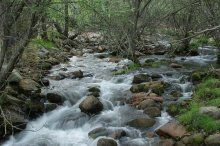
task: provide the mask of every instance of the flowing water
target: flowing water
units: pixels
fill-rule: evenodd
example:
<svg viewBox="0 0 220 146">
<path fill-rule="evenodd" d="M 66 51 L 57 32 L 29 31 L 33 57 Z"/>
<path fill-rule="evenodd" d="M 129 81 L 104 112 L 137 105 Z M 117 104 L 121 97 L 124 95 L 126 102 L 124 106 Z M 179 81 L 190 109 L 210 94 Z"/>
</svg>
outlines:
<svg viewBox="0 0 220 146">
<path fill-rule="evenodd" d="M 155 74 L 156 73 L 161 75 L 163 80 L 171 85 L 169 89 L 167 89 L 163 96 L 165 99 L 169 99 L 170 91 L 175 90 L 181 91 L 183 96 L 178 100 L 183 100 L 192 96 L 192 90 L 193 86 L 189 78 L 189 74 L 193 69 L 205 66 L 216 61 L 216 56 L 212 54 L 213 48 L 208 47 L 206 48 L 201 48 L 200 56 L 192 57 L 179 57 L 175 58 L 176 61 L 188 67 L 181 69 L 173 69 L 168 66 L 163 65 L 157 68 L 150 68 L 140 69 L 129 74 L 123 75 L 113 76 L 112 71 L 116 69 L 121 68 L 125 65 L 131 63 L 131 61 L 125 59 L 118 63 L 114 63 L 108 62 L 109 58 L 102 59 L 98 59 L 95 54 L 86 54 L 82 57 L 72 57 L 68 64 L 62 64 L 53 68 L 51 72 L 50 76 L 65 72 L 71 72 L 77 70 L 81 70 L 88 76 L 81 79 L 65 79 L 58 81 L 50 80 L 50 89 L 43 89 L 44 94 L 45 93 L 53 91 L 63 95 L 66 99 L 64 105 L 59 107 L 53 111 L 45 114 L 37 119 L 28 123 L 26 130 L 14 136 L 11 136 L 9 140 L 2 145 L 5 146 L 96 146 L 97 142 L 100 137 L 94 140 L 88 137 L 88 133 L 92 130 L 98 127 L 105 127 L 109 130 L 113 131 L 121 129 L 126 132 L 126 136 L 117 141 L 119 146 L 152 146 L 158 142 L 158 138 L 147 138 L 144 132 L 148 131 L 152 131 L 173 119 L 163 109 L 161 116 L 156 118 L 156 123 L 152 128 L 146 129 L 137 129 L 126 125 L 127 122 L 138 117 L 142 117 L 145 116 L 142 111 L 131 107 L 123 103 L 133 95 L 129 90 L 131 86 L 134 74 L 141 73 Z M 104 106 L 104 110 L 99 114 L 91 117 L 80 111 L 79 105 L 85 98 L 88 93 L 88 88 L 92 86 L 99 86 L 101 91 L 100 100 Z M 143 59 L 152 58 L 158 58 L 167 59 L 163 56 L 148 56 Z M 63 71 L 62 68 L 67 68 L 67 71 Z"/>
</svg>

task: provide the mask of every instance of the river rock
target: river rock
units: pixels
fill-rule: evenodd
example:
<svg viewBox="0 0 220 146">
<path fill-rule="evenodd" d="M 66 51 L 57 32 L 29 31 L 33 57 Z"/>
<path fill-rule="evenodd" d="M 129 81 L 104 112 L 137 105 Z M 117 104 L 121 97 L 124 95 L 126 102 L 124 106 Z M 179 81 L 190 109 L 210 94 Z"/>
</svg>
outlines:
<svg viewBox="0 0 220 146">
<path fill-rule="evenodd" d="M 149 76 L 146 74 L 137 74 L 139 75 L 135 75 L 133 79 L 133 83 L 135 84 L 139 84 L 145 82 L 149 82 L 150 80 Z"/>
<path fill-rule="evenodd" d="M 20 79 L 19 85 L 19 89 L 22 93 L 29 94 L 33 93 L 40 90 L 40 85 L 36 82 L 34 80 L 28 79 L 22 79 L 21 81 Z"/>
<path fill-rule="evenodd" d="M 25 108 L 26 114 L 30 119 L 34 119 L 38 117 L 44 113 L 44 103 L 36 101 L 33 101 L 29 99 L 28 98 L 25 102 Z"/>
<path fill-rule="evenodd" d="M 150 76 L 153 81 L 157 81 L 162 78 L 162 75 L 155 73 L 154 73 Z"/>
<path fill-rule="evenodd" d="M 186 136 L 181 139 L 182 143 L 186 145 L 197 146 L 201 146 L 202 144 L 203 142 L 204 144 L 204 138 L 205 138 L 204 134 L 200 133 L 195 133 L 195 134 L 188 136 Z"/>
<path fill-rule="evenodd" d="M 44 108 L 45 112 L 49 112 L 52 111 L 58 107 L 58 105 L 54 103 L 44 103 Z"/>
<path fill-rule="evenodd" d="M 11 83 L 18 83 L 23 79 L 19 72 L 15 70 L 14 69 L 8 79 L 8 82 Z"/>
<path fill-rule="evenodd" d="M 160 141 L 157 146 L 174 146 L 175 145 L 175 141 L 171 139 L 163 139 L 165 140 L 160 140 Z"/>
<path fill-rule="evenodd" d="M 161 110 L 157 107 L 146 107 L 148 108 L 144 109 L 144 113 L 148 115 L 149 117 L 154 118 L 155 117 L 159 117 L 161 114 Z"/>
<path fill-rule="evenodd" d="M 202 107 L 200 108 L 200 112 L 201 114 L 205 114 L 212 117 L 212 118 L 216 119 L 220 119 L 220 108 L 214 107 L 215 106 L 211 106 L 209 107 Z"/>
<path fill-rule="evenodd" d="M 91 92 L 98 92 L 99 94 L 100 90 L 99 88 L 101 87 L 98 86 L 92 86 L 94 87 L 89 87 L 88 91 Z"/>
<path fill-rule="evenodd" d="M 183 65 L 178 64 L 174 63 L 170 64 L 170 67 L 175 68 L 183 68 Z"/>
<path fill-rule="evenodd" d="M 160 136 L 166 137 L 169 136 L 175 139 L 183 137 L 186 133 L 187 132 L 184 126 L 180 124 L 179 124 L 176 122 L 171 122 L 169 123 L 168 123 L 164 125 L 158 129 L 157 128 L 156 133 Z"/>
<path fill-rule="evenodd" d="M 139 118 L 135 119 L 127 123 L 129 126 L 140 128 L 148 128 L 153 126 L 156 122 L 154 119 L 148 118 Z"/>
<path fill-rule="evenodd" d="M 185 144 L 180 141 L 176 142 L 175 146 L 187 146 Z"/>
<path fill-rule="evenodd" d="M 208 146 L 220 146 L 220 134 L 216 134 L 208 136 L 205 140 L 205 144 Z"/>
<path fill-rule="evenodd" d="M 51 103 L 55 103 L 59 105 L 62 105 L 65 99 L 64 97 L 56 93 L 47 93 L 46 98 L 47 96 L 47 100 Z"/>
<path fill-rule="evenodd" d="M 102 138 L 98 140 L 97 145 L 98 146 L 118 146 L 116 141 L 112 139 Z"/>
<path fill-rule="evenodd" d="M 147 99 L 151 99 L 155 101 L 156 102 L 163 102 L 163 97 L 158 96 L 154 96 L 155 95 L 157 94 L 155 94 L 152 96 L 147 94 L 148 93 L 142 92 L 138 93 L 137 93 L 132 96 L 129 100 L 128 103 L 132 105 L 132 106 L 136 106 L 140 104 L 141 102 Z"/>
<path fill-rule="evenodd" d="M 39 64 L 38 67 L 39 68 L 43 70 L 50 70 L 53 66 L 51 63 L 47 62 L 43 62 Z"/>
<path fill-rule="evenodd" d="M 52 57 L 48 58 L 45 62 L 46 62 L 52 65 L 52 66 L 57 65 L 60 63 L 58 59 Z"/>
<path fill-rule="evenodd" d="M 102 111 L 103 109 L 103 105 L 99 100 L 99 99 L 93 96 L 88 96 L 80 103 L 79 108 L 80 108 L 82 112 L 90 114 L 96 114 Z"/>
<path fill-rule="evenodd" d="M 173 91 L 170 93 L 173 97 L 178 98 L 183 96 L 181 92 L 179 91 Z"/>
<path fill-rule="evenodd" d="M 120 129 L 113 129 L 115 130 L 104 128 L 105 127 L 102 127 L 94 129 L 88 133 L 88 136 L 91 138 L 95 139 L 101 136 L 103 136 L 110 137 L 114 139 L 120 139 L 121 137 L 126 136 L 126 132 L 124 130 Z"/>
<path fill-rule="evenodd" d="M 159 95 L 160 95 L 164 92 L 165 86 L 164 82 L 160 81 L 151 81 L 153 82 L 148 82 L 136 85 L 134 85 L 130 88 L 131 92 L 135 93 L 142 92 L 149 92 L 147 91 L 151 90 L 155 93 Z"/>
<path fill-rule="evenodd" d="M 138 108 L 143 110 L 144 109 L 148 107 L 152 107 L 152 106 L 156 105 L 155 101 L 151 99 L 147 99 L 143 101 L 138 105 Z"/>
<path fill-rule="evenodd" d="M 72 76 L 73 74 L 75 78 L 83 78 L 83 73 L 80 69 L 79 71 L 76 71 L 72 72 Z"/>
</svg>

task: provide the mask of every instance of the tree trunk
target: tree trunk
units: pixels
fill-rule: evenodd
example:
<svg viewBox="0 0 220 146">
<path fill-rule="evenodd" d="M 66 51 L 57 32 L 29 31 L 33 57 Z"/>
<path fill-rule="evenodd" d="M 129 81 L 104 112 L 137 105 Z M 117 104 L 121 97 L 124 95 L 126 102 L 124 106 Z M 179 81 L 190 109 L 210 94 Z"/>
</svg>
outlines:
<svg viewBox="0 0 220 146">
<path fill-rule="evenodd" d="M 44 15 L 41 19 L 41 24 L 42 22 L 41 27 L 42 29 L 41 38 L 45 40 L 48 40 L 47 28 L 46 23 L 46 18 Z"/>
<path fill-rule="evenodd" d="M 66 0 L 64 0 L 65 4 L 64 3 L 65 7 L 64 5 L 65 20 L 64 32 L 64 36 L 67 38 L 68 38 L 69 26 L 69 19 L 68 6 L 68 1 Z"/>
</svg>

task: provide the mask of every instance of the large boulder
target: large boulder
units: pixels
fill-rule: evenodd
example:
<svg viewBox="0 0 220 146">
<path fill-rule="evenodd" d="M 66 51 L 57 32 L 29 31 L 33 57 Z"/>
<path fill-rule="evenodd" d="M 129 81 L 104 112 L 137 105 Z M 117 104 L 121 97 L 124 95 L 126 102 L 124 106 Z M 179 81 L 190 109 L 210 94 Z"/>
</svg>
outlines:
<svg viewBox="0 0 220 146">
<path fill-rule="evenodd" d="M 27 94 L 31 94 L 35 93 L 40 90 L 40 85 L 38 83 L 31 79 L 22 79 L 21 81 L 20 79 L 19 86 L 19 90 L 23 93 Z"/>
<path fill-rule="evenodd" d="M 139 84 L 145 82 L 149 82 L 150 81 L 150 77 L 148 75 L 144 74 L 137 74 L 139 75 L 135 75 L 133 79 L 133 83 L 135 84 Z"/>
<path fill-rule="evenodd" d="M 103 109 L 103 105 L 98 98 L 97 98 L 93 96 L 88 96 L 80 103 L 79 108 L 80 108 L 82 112 L 90 114 L 96 114 L 102 111 Z"/>
<path fill-rule="evenodd" d="M 114 140 L 112 139 L 102 138 L 98 140 L 97 145 L 98 146 L 117 146 L 117 142 Z"/>
<path fill-rule="evenodd" d="M 176 122 L 172 122 L 168 123 L 164 125 L 158 129 L 157 128 L 156 133 L 160 136 L 167 137 L 171 137 L 175 139 L 177 139 L 183 137 L 187 132 L 184 126 L 179 124 Z"/>
<path fill-rule="evenodd" d="M 220 146 L 220 134 L 216 134 L 208 136 L 205 140 L 205 144 L 208 146 Z"/>
<path fill-rule="evenodd" d="M 130 88 L 131 92 L 135 93 L 142 92 L 149 92 L 147 91 L 151 90 L 155 93 L 159 95 L 161 95 L 163 93 L 166 86 L 164 82 L 160 81 L 151 81 L 153 82 L 148 82 L 140 84 L 134 85 Z"/>
<path fill-rule="evenodd" d="M 201 107 L 200 109 L 200 113 L 203 114 L 207 115 L 215 119 L 220 119 L 220 108 L 212 106 L 208 106 L 210 107 Z"/>
<path fill-rule="evenodd" d="M 62 96 L 56 93 L 47 93 L 46 98 L 47 96 L 47 100 L 51 103 L 55 103 L 59 105 L 62 105 L 65 100 L 66 99 Z"/>
<path fill-rule="evenodd" d="M 148 118 L 138 118 L 133 120 L 132 120 L 126 124 L 130 125 L 129 126 L 140 128 L 148 128 L 153 126 L 156 122 L 154 119 Z"/>
</svg>

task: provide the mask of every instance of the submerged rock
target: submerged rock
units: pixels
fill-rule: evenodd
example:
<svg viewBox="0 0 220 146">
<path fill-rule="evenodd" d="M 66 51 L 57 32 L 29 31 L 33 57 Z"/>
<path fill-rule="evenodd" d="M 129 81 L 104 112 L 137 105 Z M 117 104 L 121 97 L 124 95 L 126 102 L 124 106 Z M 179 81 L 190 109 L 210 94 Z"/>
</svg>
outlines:
<svg viewBox="0 0 220 146">
<path fill-rule="evenodd" d="M 98 140 L 97 145 L 98 146 L 118 146 L 116 141 L 112 139 L 102 138 Z"/>
<path fill-rule="evenodd" d="M 103 109 L 103 105 L 99 100 L 99 99 L 93 96 L 88 96 L 80 103 L 79 108 L 80 108 L 82 112 L 90 114 L 96 114 L 102 111 Z"/>
</svg>

